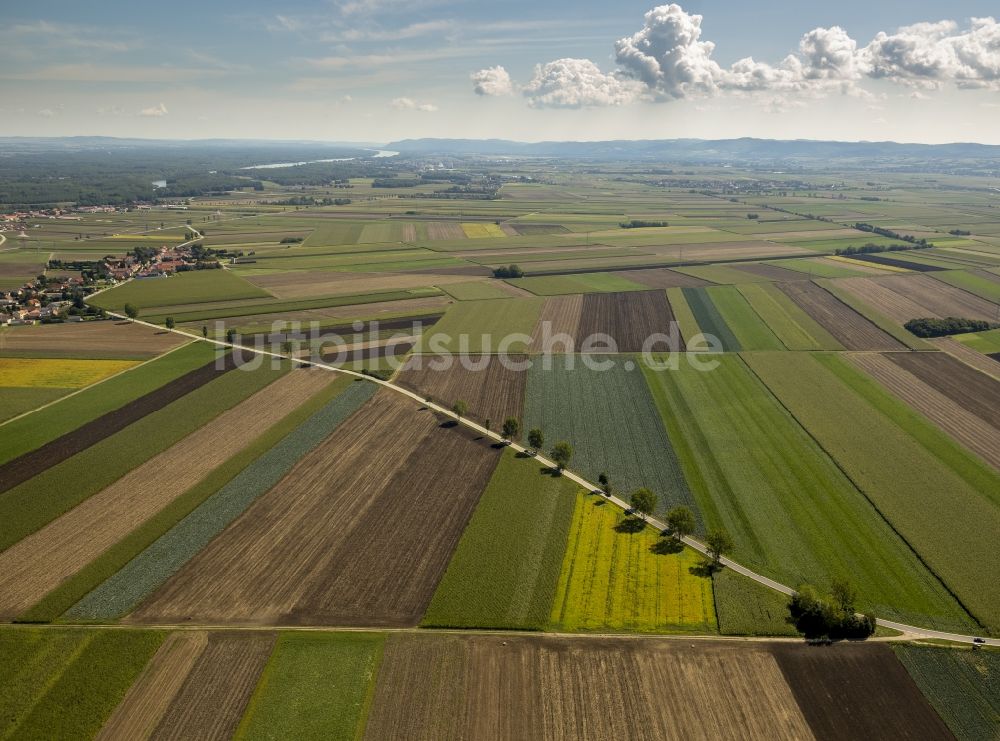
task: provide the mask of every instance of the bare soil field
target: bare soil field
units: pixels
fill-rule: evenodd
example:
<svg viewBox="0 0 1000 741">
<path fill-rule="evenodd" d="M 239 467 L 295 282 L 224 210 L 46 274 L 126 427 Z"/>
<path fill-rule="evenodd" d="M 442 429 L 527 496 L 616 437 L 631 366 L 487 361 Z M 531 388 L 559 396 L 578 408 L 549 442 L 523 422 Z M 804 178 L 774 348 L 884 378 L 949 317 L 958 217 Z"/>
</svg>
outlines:
<svg viewBox="0 0 1000 741">
<path fill-rule="evenodd" d="M 804 280 L 807 278 L 802 273 L 777 266 L 760 263 L 750 263 L 730 266 L 732 267 L 753 276 L 762 277 L 779 282 L 791 282 Z"/>
<path fill-rule="evenodd" d="M 191 392 L 233 368 L 233 358 L 231 354 L 226 356 L 225 366 L 221 369 L 216 368 L 215 360 L 172 381 L 159 388 L 60 437 L 31 452 L 27 453 L 0 466 L 0 493 L 8 490 L 118 432 L 134 422 Z"/>
<path fill-rule="evenodd" d="M 852 354 L 847 356 L 852 362 L 877 380 L 891 392 L 921 413 L 954 438 L 979 455 L 996 469 L 1000 470 L 1000 431 L 917 377 L 905 369 L 905 364 L 894 358 L 894 354 Z"/>
<path fill-rule="evenodd" d="M 891 360 L 969 412 L 995 428 L 1000 430 L 1000 381 L 972 368 L 944 353 L 907 353 L 887 355 Z"/>
<path fill-rule="evenodd" d="M 597 294 L 586 294 L 583 298 L 583 305 L 578 335 L 581 340 L 593 334 L 602 333 L 610 335 L 617 343 L 619 352 L 638 352 L 642 350 L 645 339 L 655 333 L 668 334 L 674 318 L 664 290 Z M 659 343 L 660 350 L 665 350 L 665 345 Z M 683 346 L 682 338 L 679 346 Z"/>
<path fill-rule="evenodd" d="M 993 322 L 997 319 L 998 306 L 979 297 L 926 275 L 895 275 L 879 278 L 878 282 L 898 293 L 911 298 L 929 311 L 939 316 L 952 316 L 977 319 Z"/>
<path fill-rule="evenodd" d="M 154 357 L 188 341 L 178 335 L 128 322 L 104 321 L 85 322 L 16 327 L 4 334 L 0 354 L 17 354 L 25 356 L 37 352 L 39 357 L 55 355 L 83 358 L 121 357 L 138 358 Z"/>
<path fill-rule="evenodd" d="M 909 739 L 924 741 L 954 738 L 888 646 L 883 644 L 843 644 L 811 647 L 800 643 L 771 644 L 771 650 L 815 737 L 820 741 L 846 739 Z"/>
<path fill-rule="evenodd" d="M 387 640 L 365 738 L 380 741 L 396 739 L 590 739 L 810 739 L 810 729 L 766 644 L 610 638 L 563 638 L 519 635 L 477 636 L 392 635 Z"/>
<path fill-rule="evenodd" d="M 165 640 L 142 673 L 135 681 L 96 737 L 97 741 L 113 741 L 117 739 L 145 739 L 151 736 L 180 690 L 196 661 L 203 652 L 208 642 L 207 632 L 173 632 Z"/>
<path fill-rule="evenodd" d="M 652 288 L 664 289 L 675 287 L 695 287 L 711 285 L 708 281 L 664 268 L 655 268 L 630 271 L 623 271 L 619 273 L 613 273 L 639 284 Z"/>
<path fill-rule="evenodd" d="M 537 236 L 569 233 L 568 229 L 561 225 L 555 224 L 527 223 L 514 222 L 510 223 L 506 223 L 502 226 L 509 227 L 516 235 L 523 236 Z"/>
<path fill-rule="evenodd" d="M 427 232 L 429 240 L 448 240 L 465 239 L 465 234 L 459 222 L 432 222 L 427 224 Z"/>
<path fill-rule="evenodd" d="M 776 285 L 802 309 L 823 327 L 849 350 L 905 350 L 905 346 L 822 288 L 811 281 L 801 281 L 793 283 L 780 283 Z"/>
<path fill-rule="evenodd" d="M 501 452 L 463 427 L 446 427 L 429 411 L 419 412 L 413 401 L 394 393 L 380 392 L 307 456 L 284 479 L 183 568 L 129 618 L 131 622 L 161 623 L 191 620 L 233 624 L 297 624 L 414 626 L 423 614 Z"/>
<path fill-rule="evenodd" d="M 237 728 L 272 650 L 275 634 L 250 632 L 236 633 L 216 632 L 209 635 L 208 644 L 194 665 L 152 736 L 156 741 L 200 739 L 231 739 Z"/>
<path fill-rule="evenodd" d="M 0 617 L 14 617 L 34 604 L 63 580 L 78 571 L 246 446 L 264 431 L 336 378 L 331 372 L 316 370 L 293 370 L 120 479 L 116 482 L 0 554 Z"/>
<path fill-rule="evenodd" d="M 1000 365 L 991 358 L 949 337 L 943 337 L 929 340 L 943 351 L 970 366 L 999 380 L 1000 380 Z"/>
<path fill-rule="evenodd" d="M 343 294 L 356 294 L 426 287 L 433 282 L 445 284 L 464 281 L 466 277 L 453 275 L 438 275 L 432 282 L 425 274 L 405 273 L 362 273 L 321 271 L 268 274 L 248 277 L 249 281 L 273 294 L 276 298 L 284 300 L 302 299 Z"/>
<path fill-rule="evenodd" d="M 542 352 L 546 341 L 544 332 L 545 322 L 549 322 L 548 338 L 563 334 L 572 338 L 575 350 L 583 309 L 583 295 L 570 295 L 549 298 L 545 299 L 538 321 L 532 335 L 532 341 L 529 347 L 530 352 Z M 564 351 L 552 341 L 553 346 L 549 349 L 553 352 L 558 349 Z"/>
<path fill-rule="evenodd" d="M 847 278 L 838 280 L 837 285 L 842 286 L 860 300 L 868 304 L 881 313 L 901 324 L 916 318 L 938 315 L 930 311 L 909 297 L 900 294 L 883 285 L 881 281 L 871 278 Z"/>
<path fill-rule="evenodd" d="M 429 357 L 412 356 L 395 379 L 398 384 L 450 407 L 458 400 L 464 400 L 469 406 L 468 416 L 480 422 L 490 420 L 494 429 L 499 429 L 505 419 L 509 417 L 522 418 L 526 371 L 517 371 L 509 369 L 502 364 L 497 356 L 485 355 L 469 356 L 469 368 L 465 367 L 459 358 L 454 357 L 452 367 L 446 370 L 436 370 L 430 366 L 432 361 Z M 517 362 L 523 358 L 511 357 Z"/>
</svg>

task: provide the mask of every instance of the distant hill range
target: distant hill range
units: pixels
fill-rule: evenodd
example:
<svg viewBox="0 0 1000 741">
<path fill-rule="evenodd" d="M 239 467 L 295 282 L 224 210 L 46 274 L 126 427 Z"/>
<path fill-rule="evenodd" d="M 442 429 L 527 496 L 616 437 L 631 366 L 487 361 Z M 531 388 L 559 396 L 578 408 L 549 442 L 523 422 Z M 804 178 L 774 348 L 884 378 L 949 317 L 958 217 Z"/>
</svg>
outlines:
<svg viewBox="0 0 1000 741">
<path fill-rule="evenodd" d="M 935 145 L 888 142 L 851 142 L 796 140 L 774 140 L 747 138 L 720 140 L 681 139 L 663 140 L 619 140 L 586 142 L 554 141 L 530 143 L 493 139 L 438 139 L 427 138 L 402 140 L 386 144 L 386 148 L 408 155 L 432 155 L 559 158 L 587 159 L 603 161 L 628 160 L 704 163 L 797 162 L 803 164 L 829 163 L 833 161 L 853 162 L 858 164 L 875 162 L 918 163 L 933 161 L 968 162 L 1000 164 L 1000 145 L 961 143 Z"/>
</svg>

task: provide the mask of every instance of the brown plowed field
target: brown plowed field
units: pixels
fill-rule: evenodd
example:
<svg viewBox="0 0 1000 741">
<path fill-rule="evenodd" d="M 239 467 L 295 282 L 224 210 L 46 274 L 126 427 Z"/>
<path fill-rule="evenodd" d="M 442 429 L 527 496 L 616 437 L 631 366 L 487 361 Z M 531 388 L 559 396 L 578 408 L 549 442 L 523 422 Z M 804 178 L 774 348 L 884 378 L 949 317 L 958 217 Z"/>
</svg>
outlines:
<svg viewBox="0 0 1000 741">
<path fill-rule="evenodd" d="M 943 430 L 1000 471 L 1000 431 L 906 370 L 893 354 L 884 355 L 874 354 L 855 354 L 848 356 L 852 362 L 877 380 L 891 392 L 932 421 Z"/>
<path fill-rule="evenodd" d="M 563 638 L 515 635 L 497 636 L 396 635 L 388 637 L 365 736 L 369 741 L 477 739 L 655 740 L 670 739 L 812 739 L 809 727 L 766 644 L 609 638 Z"/>
<path fill-rule="evenodd" d="M 47 354 L 70 355 L 81 358 L 124 357 L 153 357 L 188 341 L 179 335 L 128 322 L 102 321 L 29 326 L 14 328 L 4 334 L 3 352 L 20 354 L 39 353 L 40 358 Z"/>
<path fill-rule="evenodd" d="M 655 333 L 668 334 L 674 318 L 664 290 L 653 291 L 591 294 L 584 295 L 578 338 L 581 342 L 589 336 L 599 333 L 607 334 L 615 340 L 620 352 L 638 352 L 642 350 L 646 338 Z M 666 347 L 661 343 L 657 346 L 662 350 Z"/>
<path fill-rule="evenodd" d="M 910 739 L 922 741 L 953 739 L 952 734 L 925 698 L 890 648 L 884 644 L 843 644 L 811 647 L 800 643 L 772 644 L 772 652 L 815 736 L 819 741 L 849 739 Z"/>
<path fill-rule="evenodd" d="M 263 432 L 335 379 L 335 374 L 319 370 L 293 370 L 238 405 L 224 412 L 207 424 L 52 522 L 0 553 L 0 617 L 13 617 L 34 604 L 63 580 L 78 571 L 250 443 Z"/>
<path fill-rule="evenodd" d="M 446 240 L 465 239 L 465 234 L 460 223 L 456 222 L 433 222 L 426 225 L 429 240 Z"/>
<path fill-rule="evenodd" d="M 711 285 L 708 281 L 664 268 L 654 268 L 631 271 L 622 271 L 615 274 L 639 284 L 652 288 L 663 289 L 674 287 L 697 287 Z"/>
<path fill-rule="evenodd" d="M 1000 381 L 982 373 L 943 353 L 908 353 L 888 355 L 893 361 L 960 406 L 995 428 L 1000 429 Z"/>
<path fill-rule="evenodd" d="M 583 308 L 583 295 L 571 295 L 549 298 L 545 299 L 538 321 L 532 335 L 532 341 L 529 347 L 530 352 L 543 352 L 545 343 L 544 322 L 550 322 L 548 335 L 553 341 L 549 351 L 570 352 L 577 349 L 577 341 Z M 569 348 L 555 343 L 554 338 L 561 333 L 573 339 L 573 347 Z"/>
<path fill-rule="evenodd" d="M 446 370 L 436 370 L 431 367 L 432 358 L 420 356 L 411 357 L 395 379 L 398 384 L 450 408 L 459 399 L 464 400 L 469 406 L 468 417 L 481 422 L 490 420 L 494 429 L 499 429 L 503 421 L 509 417 L 522 418 L 526 375 L 526 370 L 518 371 L 506 368 L 498 356 L 477 355 L 469 357 L 469 368 L 464 367 L 459 357 L 452 357 L 452 367 Z M 511 356 L 511 360 L 518 362 L 525 358 Z"/>
<path fill-rule="evenodd" d="M 225 368 L 217 369 L 215 360 L 204 366 L 179 377 L 157 389 L 66 434 L 38 448 L 0 466 L 0 492 L 6 491 L 118 432 L 131 424 L 202 386 L 234 367 L 232 354 L 226 356 Z"/>
<path fill-rule="evenodd" d="M 273 648 L 276 635 L 265 633 L 233 633 L 219 632 L 210 634 L 207 645 L 157 727 L 152 737 L 158 741 L 173 740 L 182 741 L 232 738 Z"/>
<path fill-rule="evenodd" d="M 1000 364 L 988 356 L 978 352 L 967 346 L 948 337 L 943 337 L 930 340 L 937 347 L 970 366 L 999 380 L 1000 380 Z"/>
<path fill-rule="evenodd" d="M 776 285 L 810 316 L 822 326 L 849 350 L 905 350 L 905 346 L 822 288 L 811 281 L 801 281 L 793 283 L 780 283 Z"/>
<path fill-rule="evenodd" d="M 96 737 L 96 741 L 115 741 L 119 739 L 147 739 L 161 721 L 208 642 L 208 634 L 204 632 L 177 632 L 169 635 L 107 721 Z"/>
<path fill-rule="evenodd" d="M 926 275 L 894 275 L 881 278 L 877 281 L 898 293 L 909 297 L 931 312 L 942 317 L 951 316 L 978 319 L 993 322 L 997 320 L 997 305 L 977 296 Z"/>
<path fill-rule="evenodd" d="M 842 286 L 849 292 L 881 313 L 899 323 L 903 324 L 912 319 L 930 316 L 939 316 L 908 297 L 897 293 L 873 278 L 847 278 L 838 280 L 837 286 Z"/>
<path fill-rule="evenodd" d="M 131 616 L 131 622 L 172 623 L 190 620 L 236 624 L 416 625 L 429 601 L 498 458 L 500 452 L 462 427 L 444 428 L 431 412 L 420 412 L 412 400 L 387 391 L 379 393 L 298 464 L 276 487 L 256 501 L 241 517 L 173 577 Z"/>
<path fill-rule="evenodd" d="M 760 263 L 749 263 L 730 266 L 750 275 L 766 278 L 773 281 L 782 282 L 789 282 L 806 280 L 806 276 L 802 273 L 777 266 Z"/>
</svg>

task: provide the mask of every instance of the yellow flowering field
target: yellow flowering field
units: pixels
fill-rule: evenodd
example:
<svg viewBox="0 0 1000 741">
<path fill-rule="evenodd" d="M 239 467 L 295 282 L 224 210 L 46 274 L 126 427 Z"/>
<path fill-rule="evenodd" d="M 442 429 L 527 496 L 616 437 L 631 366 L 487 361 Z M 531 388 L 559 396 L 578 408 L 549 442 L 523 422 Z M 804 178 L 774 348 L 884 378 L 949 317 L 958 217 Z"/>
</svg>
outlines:
<svg viewBox="0 0 1000 741">
<path fill-rule="evenodd" d="M 461 226 L 467 238 L 482 238 L 505 237 L 506 235 L 498 224 L 491 223 L 475 222 L 473 223 L 462 223 Z"/>
<path fill-rule="evenodd" d="M 615 528 L 627 518 L 621 510 L 597 496 L 580 494 L 577 502 L 551 618 L 552 629 L 570 631 L 686 632 L 717 632 L 717 626 L 711 579 L 693 575 L 689 570 L 702 563 L 701 557 L 689 549 L 673 554 L 656 554 L 650 549 L 659 539 L 658 533 L 648 526 L 639 532 L 620 532 Z"/>
<path fill-rule="evenodd" d="M 0 358 L 0 386 L 19 388 L 82 388 L 136 365 L 140 361 L 119 360 L 44 359 L 23 358 Z"/>
</svg>

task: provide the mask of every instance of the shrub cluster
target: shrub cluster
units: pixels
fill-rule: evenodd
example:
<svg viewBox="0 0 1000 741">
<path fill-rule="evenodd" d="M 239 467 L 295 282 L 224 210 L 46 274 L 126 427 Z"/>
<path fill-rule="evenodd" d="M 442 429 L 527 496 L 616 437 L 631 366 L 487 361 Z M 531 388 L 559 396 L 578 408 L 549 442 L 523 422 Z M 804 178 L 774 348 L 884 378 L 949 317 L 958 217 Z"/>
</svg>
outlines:
<svg viewBox="0 0 1000 741">
<path fill-rule="evenodd" d="M 874 634 L 877 620 L 871 615 L 857 615 L 854 604 L 855 594 L 851 587 L 845 582 L 837 580 L 833 584 L 831 595 L 822 595 L 811 585 L 803 585 L 791 599 L 789 603 L 789 622 L 808 639 L 851 640 L 863 640 Z"/>
<path fill-rule="evenodd" d="M 919 337 L 928 338 L 973 332 L 979 332 L 988 330 L 996 326 L 982 320 L 954 317 L 946 317 L 942 318 L 919 318 L 908 321 L 904 326 L 911 333 Z"/>
<path fill-rule="evenodd" d="M 499 278 L 520 278 L 524 276 L 524 272 L 517 264 L 510 264 L 512 265 L 499 267 L 493 270 L 494 277 Z"/>
</svg>

